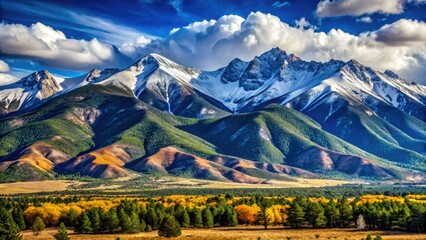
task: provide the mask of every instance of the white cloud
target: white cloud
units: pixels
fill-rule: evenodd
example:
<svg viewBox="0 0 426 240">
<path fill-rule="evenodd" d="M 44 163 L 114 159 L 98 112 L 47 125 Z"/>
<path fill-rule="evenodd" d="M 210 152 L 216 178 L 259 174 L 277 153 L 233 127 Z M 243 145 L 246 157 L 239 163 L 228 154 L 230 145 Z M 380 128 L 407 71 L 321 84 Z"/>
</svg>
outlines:
<svg viewBox="0 0 426 240">
<path fill-rule="evenodd" d="M 300 19 L 295 21 L 296 27 L 302 29 L 303 29 L 307 28 L 311 26 L 309 22 L 303 17 L 301 18 Z"/>
<path fill-rule="evenodd" d="M 101 41 L 117 46 L 119 46 L 136 38 L 141 35 L 143 35 L 148 38 L 153 37 L 134 28 L 120 24 L 118 21 L 112 21 L 107 18 L 103 18 L 99 16 L 90 16 L 85 14 L 80 10 L 67 8 L 58 4 L 51 4 L 39 1 L 31 1 L 31 4 L 26 4 L 25 1 L 2 1 L 1 7 L 5 9 L 5 11 L 9 9 L 18 9 L 38 19 L 45 19 L 55 27 L 65 31 L 68 30 L 75 31 L 87 36 L 95 36 Z"/>
<path fill-rule="evenodd" d="M 63 32 L 54 29 L 41 23 L 37 23 L 33 24 L 29 27 L 19 24 L 12 24 L 0 23 L 0 53 L 14 57 L 29 58 L 41 62 L 47 66 L 78 70 L 86 70 L 97 66 L 112 65 L 117 64 L 119 56 L 118 51 L 112 45 L 105 43 L 99 41 L 95 38 L 89 41 L 73 39 L 68 39 Z"/>
<path fill-rule="evenodd" d="M 151 39 L 149 39 L 143 36 L 138 36 L 134 41 L 125 43 L 120 47 L 120 51 L 125 54 L 133 58 L 139 57 L 136 55 L 136 49 L 138 48 L 142 48 L 144 47 L 151 42 Z"/>
<path fill-rule="evenodd" d="M 398 0 L 332 0 L 323 0 L 318 3 L 316 11 L 316 15 L 320 17 L 335 17 L 348 15 L 353 16 L 360 16 L 364 14 L 380 13 L 385 14 L 399 14 L 403 12 L 403 6 L 406 1 Z"/>
<path fill-rule="evenodd" d="M 3 73 L 0 73 L 0 86 L 8 85 L 13 83 L 19 80 L 19 79 L 11 75 Z"/>
<path fill-rule="evenodd" d="M 426 23 L 417 20 L 405 19 L 401 19 L 391 24 L 387 24 L 382 27 L 378 30 L 372 33 L 372 36 L 378 41 L 383 42 L 389 45 L 394 45 L 398 46 L 405 45 L 425 45 L 426 41 Z"/>
<path fill-rule="evenodd" d="M 319 32 L 304 19 L 297 20 L 295 26 L 284 22 L 274 15 L 257 12 L 250 14 L 245 18 L 235 15 L 226 15 L 216 20 L 195 22 L 184 27 L 173 29 L 167 38 L 163 39 L 146 37 L 145 35 L 139 35 L 121 45 L 120 49 L 96 39 L 86 40 L 70 39 L 62 32 L 40 23 L 33 24 L 29 27 L 19 24 L 12 24 L 0 23 L 0 53 L 13 58 L 24 58 L 39 62 L 46 67 L 55 67 L 76 70 L 86 70 L 96 67 L 124 67 L 129 63 L 128 58 L 124 58 L 124 54 L 134 59 L 139 58 L 146 54 L 156 52 L 182 64 L 208 70 L 212 70 L 225 66 L 236 57 L 246 60 L 250 60 L 255 56 L 278 46 L 289 53 L 293 53 L 306 60 L 327 61 L 333 58 L 343 60 L 355 59 L 366 65 L 382 71 L 389 69 L 394 71 L 410 81 L 426 83 L 426 24 L 422 21 L 403 19 L 393 23 L 385 25 L 378 30 L 354 35 L 338 29 L 333 29 L 328 32 Z"/>
<path fill-rule="evenodd" d="M 372 18 L 367 16 L 366 17 L 358 18 L 355 20 L 358 22 L 371 23 L 372 22 Z"/>
<path fill-rule="evenodd" d="M 0 72 L 8 72 L 10 70 L 9 65 L 5 62 L 1 60 L 0 61 Z"/>
<path fill-rule="evenodd" d="M 250 60 L 255 56 L 278 46 L 289 53 L 293 53 L 306 60 L 327 61 L 333 58 L 343 60 L 357 59 L 361 63 L 382 71 L 389 69 L 394 71 L 410 81 L 425 82 L 426 68 L 425 64 L 426 54 L 426 45 L 420 41 L 423 39 L 422 26 L 426 23 L 413 20 L 401 20 L 373 32 L 367 32 L 356 35 L 350 34 L 338 29 L 333 29 L 328 32 L 318 32 L 311 28 L 293 27 L 273 15 L 258 12 L 249 14 L 246 19 L 233 15 L 224 16 L 217 20 L 205 21 L 194 23 L 174 31 L 165 39 L 155 39 L 141 48 L 135 47 L 134 54 L 141 56 L 153 52 L 161 54 L 179 63 L 203 69 L 213 70 L 226 65 L 235 57 L 245 60 Z M 400 36 L 394 36 L 395 42 L 386 41 L 385 35 L 394 33 Z"/>
</svg>

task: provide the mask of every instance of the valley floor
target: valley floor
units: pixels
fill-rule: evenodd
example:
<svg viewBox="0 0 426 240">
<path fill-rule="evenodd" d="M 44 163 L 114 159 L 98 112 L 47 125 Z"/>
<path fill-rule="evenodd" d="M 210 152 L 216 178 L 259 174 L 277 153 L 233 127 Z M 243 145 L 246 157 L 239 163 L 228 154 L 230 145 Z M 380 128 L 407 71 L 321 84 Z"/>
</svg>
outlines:
<svg viewBox="0 0 426 240">
<path fill-rule="evenodd" d="M 414 234 L 397 231 L 359 231 L 352 228 L 344 229 L 284 229 L 280 226 L 272 227 L 266 230 L 259 226 L 240 226 L 236 227 L 221 227 L 210 229 L 190 229 L 182 230 L 182 234 L 180 237 L 171 239 L 186 239 L 209 240 L 217 240 L 221 239 L 230 240 L 245 239 L 243 240 L 272 239 L 285 239 L 298 240 L 317 239 L 314 235 L 319 234 L 319 239 L 360 240 L 370 234 L 374 239 L 374 236 L 380 234 L 384 240 L 426 240 L 426 233 L 420 234 Z M 127 234 L 109 234 L 105 235 L 89 234 L 74 234 L 69 231 L 69 235 L 72 240 L 115 240 L 118 236 L 123 240 L 166 239 L 158 237 L 157 230 L 149 233 Z M 32 232 L 29 230 L 23 232 L 23 240 L 50 239 L 54 239 L 53 234 L 56 234 L 56 229 L 46 229 L 38 236 L 34 236 Z"/>
<path fill-rule="evenodd" d="M 160 189 L 179 188 L 208 188 L 212 189 L 219 188 L 231 189 L 238 188 L 298 188 L 335 186 L 348 183 L 350 181 L 317 179 L 309 179 L 297 178 L 296 181 L 278 181 L 274 180 L 264 184 L 250 184 L 214 181 L 165 176 L 153 176 L 141 178 L 137 175 L 130 182 L 128 177 L 111 180 L 99 179 L 92 182 L 87 182 L 76 180 L 53 180 L 26 182 L 4 183 L 0 183 L 0 194 L 22 194 L 44 192 L 49 192 L 71 190 L 103 190 L 104 192 L 127 191 L 138 190 L 152 188 Z M 350 182 L 354 184 L 359 182 Z"/>
<path fill-rule="evenodd" d="M 19 194 L 43 192 L 63 191 L 68 189 L 72 189 L 72 187 L 82 183 L 78 181 L 64 180 L 47 180 L 45 181 L 22 182 L 6 183 L 0 183 L 0 193 L 5 194 Z"/>
</svg>

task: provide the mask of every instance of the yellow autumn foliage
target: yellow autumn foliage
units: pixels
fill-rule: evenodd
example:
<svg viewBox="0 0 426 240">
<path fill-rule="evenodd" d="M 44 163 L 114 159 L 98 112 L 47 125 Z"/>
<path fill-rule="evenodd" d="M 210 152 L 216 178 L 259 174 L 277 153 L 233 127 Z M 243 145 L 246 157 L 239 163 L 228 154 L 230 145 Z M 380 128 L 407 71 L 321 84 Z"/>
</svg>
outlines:
<svg viewBox="0 0 426 240">
<path fill-rule="evenodd" d="M 256 214 L 260 211 L 260 207 L 255 204 L 254 204 L 251 206 L 250 206 L 243 204 L 244 205 L 239 205 L 234 208 L 237 214 L 238 221 L 244 224 L 252 224 L 254 223 L 256 218 Z"/>
<path fill-rule="evenodd" d="M 38 216 L 43 220 L 46 225 L 50 226 L 54 226 L 58 224 L 61 218 L 66 216 L 73 208 L 78 214 L 81 214 L 82 210 L 81 208 L 75 205 L 71 204 L 70 205 L 62 204 L 44 203 L 41 207 L 37 207 L 31 206 L 24 211 L 24 217 L 28 223 L 32 224 L 33 220 Z"/>
<path fill-rule="evenodd" d="M 269 215 L 271 224 L 280 225 L 287 222 L 287 214 L 286 216 L 285 211 L 289 206 L 287 205 L 274 205 L 267 210 L 267 214 Z"/>
</svg>

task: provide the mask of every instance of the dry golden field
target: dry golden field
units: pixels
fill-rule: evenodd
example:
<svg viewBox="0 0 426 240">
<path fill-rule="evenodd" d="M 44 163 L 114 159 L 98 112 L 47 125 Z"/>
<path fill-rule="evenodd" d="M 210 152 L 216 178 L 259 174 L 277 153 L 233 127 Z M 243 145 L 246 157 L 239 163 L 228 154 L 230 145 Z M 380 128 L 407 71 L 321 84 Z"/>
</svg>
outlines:
<svg viewBox="0 0 426 240">
<path fill-rule="evenodd" d="M 23 182 L 5 183 L 0 184 L 0 194 L 10 194 L 31 193 L 43 192 L 62 191 L 71 188 L 76 185 L 80 184 L 80 182 L 71 180 L 48 180 L 44 181 Z"/>
<path fill-rule="evenodd" d="M 311 240 L 315 239 L 332 240 L 360 240 L 370 234 L 374 237 L 375 235 L 380 234 L 384 240 L 426 240 L 426 234 L 413 234 L 396 231 L 360 231 L 353 229 L 301 229 L 297 230 L 293 229 L 284 229 L 281 227 L 270 227 L 267 231 L 258 226 L 239 226 L 229 228 L 223 227 L 208 229 L 190 229 L 182 230 L 182 234 L 179 238 L 170 238 L 173 239 L 215 240 L 223 239 L 228 240 L 255 240 L 260 239 L 264 240 L 281 239 L 285 240 L 289 239 L 294 240 Z M 128 234 L 110 234 L 106 235 L 86 234 L 73 234 L 69 231 L 72 240 L 115 240 L 118 236 L 123 240 L 167 239 L 158 237 L 156 230 L 150 233 Z M 56 233 L 56 229 L 46 229 L 38 236 L 33 236 L 32 232 L 28 230 L 23 232 L 24 239 L 29 240 L 54 239 L 52 235 Z M 319 238 L 316 238 L 315 234 L 319 234 Z"/>
<path fill-rule="evenodd" d="M 140 187 L 141 188 L 154 186 L 159 189 L 162 188 L 227 188 L 231 189 L 238 188 L 295 188 L 335 186 L 348 183 L 347 181 L 318 179 L 309 179 L 297 178 L 296 181 L 271 181 L 265 184 L 251 184 L 224 182 L 174 177 L 165 176 L 160 178 L 150 179 L 150 181 L 141 182 Z M 18 194 L 29 193 L 48 192 L 70 190 L 76 189 L 93 190 L 103 190 L 106 192 L 124 191 L 136 190 L 133 186 L 129 186 L 129 180 L 136 177 L 135 176 L 129 177 L 119 178 L 109 181 L 105 181 L 94 187 L 85 187 L 86 182 L 75 180 L 53 180 L 26 182 L 4 183 L 0 183 L 0 194 Z"/>
</svg>

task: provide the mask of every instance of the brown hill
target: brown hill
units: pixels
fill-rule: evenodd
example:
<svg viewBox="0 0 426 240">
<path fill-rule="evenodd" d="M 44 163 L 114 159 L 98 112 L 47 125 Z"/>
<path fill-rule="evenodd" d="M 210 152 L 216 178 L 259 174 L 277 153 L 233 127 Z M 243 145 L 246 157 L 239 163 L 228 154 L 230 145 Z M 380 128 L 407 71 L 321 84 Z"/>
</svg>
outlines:
<svg viewBox="0 0 426 240">
<path fill-rule="evenodd" d="M 54 149 L 52 146 L 42 143 L 37 143 L 31 145 L 20 152 L 12 156 L 8 156 L 8 158 L 13 160 L 4 160 L 0 161 L 0 172 L 7 172 L 9 176 L 4 179 L 0 179 L 0 181 L 4 182 L 20 180 L 25 181 L 30 181 L 43 180 L 51 178 L 55 175 L 53 171 L 54 165 L 70 159 L 70 156 L 59 150 Z"/>
<path fill-rule="evenodd" d="M 229 181 L 243 183 L 262 183 L 268 179 L 294 180 L 288 175 L 306 177 L 315 179 L 316 175 L 300 169 L 282 165 L 275 164 L 261 163 L 240 159 L 217 156 L 213 160 L 209 160 L 185 153 L 173 147 L 167 147 L 162 149 L 150 157 L 131 162 L 125 166 L 137 172 L 161 172 L 167 174 L 183 174 L 187 173 L 196 178 L 224 181 Z"/>
<path fill-rule="evenodd" d="M 289 166 L 285 165 L 268 163 L 260 162 L 256 162 L 248 160 L 241 159 L 229 157 L 218 156 L 213 159 L 213 161 L 227 167 L 232 168 L 239 171 L 246 172 L 251 169 L 252 170 L 257 170 L 261 175 L 262 173 L 266 177 L 272 173 L 289 175 L 290 176 L 294 176 L 306 178 L 316 178 L 317 176 L 312 173 L 299 168 Z"/>
<path fill-rule="evenodd" d="M 357 176 L 365 176 L 382 178 L 384 179 L 389 178 L 389 179 L 394 177 L 391 170 L 384 167 L 378 165 L 367 159 L 362 157 L 334 152 L 324 148 L 316 146 L 309 149 L 300 154 L 292 163 L 295 166 L 310 170 L 335 170 L 350 174 Z"/>
<path fill-rule="evenodd" d="M 129 155 L 125 150 L 126 146 L 124 145 L 114 144 L 109 146 L 102 148 L 80 156 L 60 164 L 56 168 L 55 166 L 55 171 L 58 171 L 66 173 L 78 173 L 82 175 L 87 175 L 92 177 L 101 178 L 112 178 L 128 176 L 131 173 L 122 167 L 128 162 L 131 161 L 131 157 Z"/>
<path fill-rule="evenodd" d="M 55 149 L 49 145 L 42 143 L 38 143 L 31 145 L 23 150 L 24 151 L 19 152 L 15 158 L 12 157 L 13 160 L 7 161 L 0 161 L 0 171 L 3 171 L 11 165 L 18 166 L 25 164 L 30 165 L 42 171 L 48 172 L 53 170 L 54 165 L 65 161 L 71 158 L 70 156 L 66 154 L 59 150 Z"/>
</svg>

